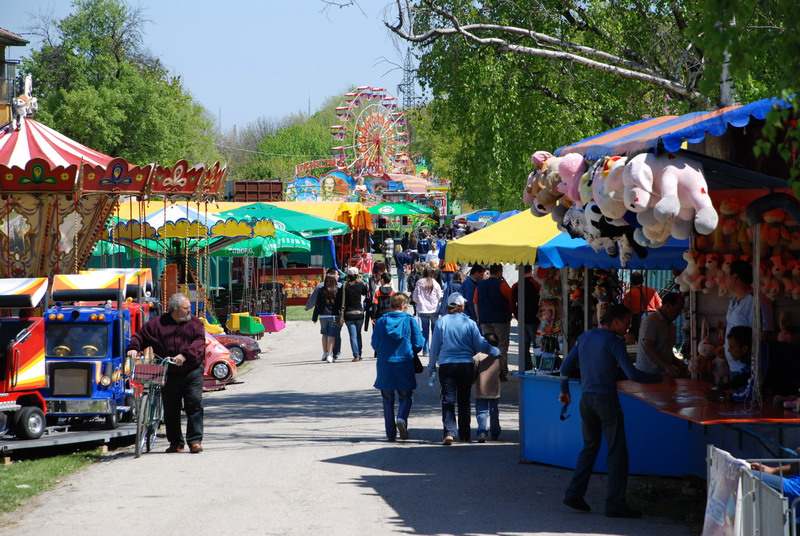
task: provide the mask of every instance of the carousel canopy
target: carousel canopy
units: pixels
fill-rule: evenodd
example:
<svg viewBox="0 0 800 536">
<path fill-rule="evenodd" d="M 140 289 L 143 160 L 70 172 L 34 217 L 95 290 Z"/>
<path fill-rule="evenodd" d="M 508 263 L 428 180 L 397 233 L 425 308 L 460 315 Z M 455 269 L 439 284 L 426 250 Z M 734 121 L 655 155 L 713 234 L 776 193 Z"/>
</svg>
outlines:
<svg viewBox="0 0 800 536">
<path fill-rule="evenodd" d="M 27 118 L 20 125 L 19 130 L 13 130 L 10 123 L 0 130 L 0 163 L 9 166 L 24 168 L 29 161 L 35 158 L 39 158 L 50 162 L 52 166 L 62 166 L 79 165 L 83 162 L 95 165 L 107 166 L 114 158 L 91 149 L 34 120 Z"/>
<path fill-rule="evenodd" d="M 272 220 L 276 229 L 288 231 L 306 238 L 341 235 L 350 233 L 349 226 L 341 222 L 321 218 L 300 212 L 265 203 L 254 203 L 234 210 L 217 213 L 218 216 L 244 222 L 265 219 Z"/>
<path fill-rule="evenodd" d="M 444 259 L 449 262 L 489 263 L 535 264 L 538 247 L 560 234 L 556 225 L 549 217 L 537 218 L 527 210 L 478 231 L 448 243 Z"/>
</svg>

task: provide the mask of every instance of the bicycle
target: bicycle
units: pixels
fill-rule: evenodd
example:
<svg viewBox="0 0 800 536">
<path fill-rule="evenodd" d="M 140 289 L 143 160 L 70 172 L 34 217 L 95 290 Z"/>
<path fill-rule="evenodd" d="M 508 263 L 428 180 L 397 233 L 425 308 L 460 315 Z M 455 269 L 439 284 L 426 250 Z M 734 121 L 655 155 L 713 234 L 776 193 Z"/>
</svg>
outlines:
<svg viewBox="0 0 800 536">
<path fill-rule="evenodd" d="M 157 432 L 162 421 L 163 407 L 161 391 L 165 383 L 168 365 L 174 362 L 171 357 L 163 358 L 154 357 L 152 363 L 134 363 L 133 381 L 141 385 L 136 391 L 137 398 L 136 403 L 136 425 L 135 448 L 135 458 L 140 457 L 143 451 L 150 452 L 155 442 Z"/>
</svg>

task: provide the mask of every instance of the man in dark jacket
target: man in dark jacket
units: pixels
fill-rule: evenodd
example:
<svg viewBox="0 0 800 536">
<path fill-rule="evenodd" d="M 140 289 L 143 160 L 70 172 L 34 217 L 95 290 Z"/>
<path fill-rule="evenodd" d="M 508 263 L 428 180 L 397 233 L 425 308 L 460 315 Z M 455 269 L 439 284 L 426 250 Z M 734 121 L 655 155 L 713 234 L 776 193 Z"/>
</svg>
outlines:
<svg viewBox="0 0 800 536">
<path fill-rule="evenodd" d="M 538 284 L 533 277 L 531 265 L 525 265 L 524 270 L 525 326 L 525 370 L 531 370 L 533 367 L 532 357 L 530 348 L 535 342 L 535 329 L 538 324 L 538 313 L 540 293 Z M 519 320 L 518 315 L 519 292 L 518 291 L 519 283 L 514 283 L 511 288 L 513 297 L 513 316 Z"/>
<path fill-rule="evenodd" d="M 178 293 L 169 299 L 167 312 L 151 320 L 132 336 L 127 349 L 128 357 L 134 358 L 148 347 L 152 347 L 154 354 L 160 357 L 173 357 L 174 364 L 169 365 L 166 382 L 162 392 L 164 407 L 164 419 L 167 435 L 170 445 L 166 452 L 174 453 L 183 451 L 186 442 L 182 433 L 180 413 L 182 405 L 187 415 L 187 438 L 191 453 L 202 453 L 203 419 L 202 392 L 203 382 L 203 367 L 205 355 L 205 330 L 198 318 L 191 314 L 191 304 L 187 295 Z"/>
</svg>

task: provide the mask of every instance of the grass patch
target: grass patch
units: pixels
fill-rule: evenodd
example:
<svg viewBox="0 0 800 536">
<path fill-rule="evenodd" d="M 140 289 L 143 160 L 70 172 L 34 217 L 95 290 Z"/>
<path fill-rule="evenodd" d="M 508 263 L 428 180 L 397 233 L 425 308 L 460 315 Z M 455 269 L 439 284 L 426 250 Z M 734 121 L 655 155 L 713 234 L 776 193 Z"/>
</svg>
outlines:
<svg viewBox="0 0 800 536">
<path fill-rule="evenodd" d="M 25 500 L 41 493 L 53 487 L 66 477 L 101 458 L 100 449 L 89 450 L 39 459 L 16 461 L 10 466 L 0 466 L 0 512 L 4 513 L 12 511 L 21 506 Z"/>
<path fill-rule="evenodd" d="M 286 321 L 312 321 L 313 309 L 309 310 L 305 310 L 305 306 L 299 305 L 295 306 L 286 306 Z"/>
</svg>

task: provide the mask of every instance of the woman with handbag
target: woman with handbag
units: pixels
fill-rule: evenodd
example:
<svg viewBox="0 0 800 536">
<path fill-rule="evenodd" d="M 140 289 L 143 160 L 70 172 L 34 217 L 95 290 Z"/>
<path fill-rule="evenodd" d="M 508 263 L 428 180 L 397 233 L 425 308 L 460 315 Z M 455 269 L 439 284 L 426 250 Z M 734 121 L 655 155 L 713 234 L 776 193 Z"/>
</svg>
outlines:
<svg viewBox="0 0 800 536">
<path fill-rule="evenodd" d="M 363 326 L 365 317 L 364 303 L 368 293 L 367 287 L 362 281 L 358 268 L 354 267 L 349 267 L 346 272 L 347 276 L 346 281 L 339 290 L 337 298 L 337 303 L 343 304 L 343 311 L 344 323 L 347 327 L 349 335 L 351 347 L 353 354 L 353 361 L 358 362 L 362 360 L 361 354 L 362 350 L 362 339 L 361 330 Z"/>
<path fill-rule="evenodd" d="M 374 326 L 371 342 L 377 354 L 377 377 L 373 387 L 380 390 L 382 395 L 386 437 L 390 441 L 395 441 L 397 434 L 402 439 L 408 439 L 408 419 L 412 403 L 412 394 L 416 387 L 415 368 L 415 353 L 422 349 L 424 340 L 418 324 L 414 318 L 406 312 L 409 304 L 408 297 L 402 293 L 397 293 L 391 297 L 391 311 L 383 315 Z M 398 397 L 398 408 L 396 420 L 394 411 L 395 393 Z M 421 362 L 419 366 L 421 373 Z"/>
<path fill-rule="evenodd" d="M 323 351 L 322 360 L 332 364 L 336 359 L 333 352 L 335 342 L 341 329 L 341 324 L 338 322 L 341 317 L 341 302 L 339 298 L 339 291 L 337 283 L 337 279 L 335 275 L 327 274 L 322 287 L 317 298 L 312 316 L 312 320 L 315 324 L 319 318 L 320 322 L 320 332 L 322 336 L 322 345 Z"/>
<path fill-rule="evenodd" d="M 430 337 L 438 318 L 438 310 L 443 294 L 441 286 L 434 277 L 435 275 L 431 267 L 427 264 L 423 264 L 422 269 L 422 277 L 418 280 L 412 293 L 412 299 L 416 304 L 416 308 L 425 342 L 423 350 L 423 357 L 428 355 Z"/>
</svg>

